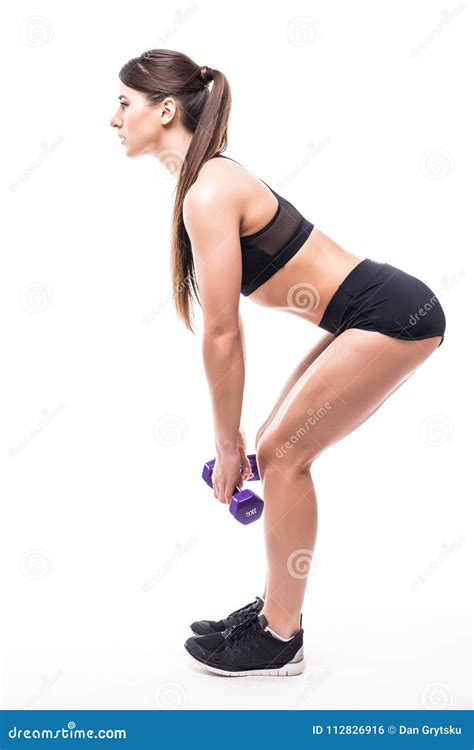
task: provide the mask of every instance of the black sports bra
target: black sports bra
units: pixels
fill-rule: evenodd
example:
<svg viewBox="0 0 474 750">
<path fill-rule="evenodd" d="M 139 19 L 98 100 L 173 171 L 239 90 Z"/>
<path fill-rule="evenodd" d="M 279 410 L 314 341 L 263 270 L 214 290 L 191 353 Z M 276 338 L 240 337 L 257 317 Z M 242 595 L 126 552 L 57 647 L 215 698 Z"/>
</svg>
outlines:
<svg viewBox="0 0 474 750">
<path fill-rule="evenodd" d="M 278 200 L 278 206 L 275 214 L 269 222 L 260 230 L 250 235 L 240 236 L 240 240 L 242 255 L 242 277 L 241 292 L 244 296 L 248 296 L 280 269 L 296 254 L 308 238 L 315 225 L 304 218 L 300 212 L 288 201 L 277 193 L 262 180 L 272 192 Z M 216 154 L 213 158 L 222 157 L 234 160 L 221 154 Z"/>
</svg>

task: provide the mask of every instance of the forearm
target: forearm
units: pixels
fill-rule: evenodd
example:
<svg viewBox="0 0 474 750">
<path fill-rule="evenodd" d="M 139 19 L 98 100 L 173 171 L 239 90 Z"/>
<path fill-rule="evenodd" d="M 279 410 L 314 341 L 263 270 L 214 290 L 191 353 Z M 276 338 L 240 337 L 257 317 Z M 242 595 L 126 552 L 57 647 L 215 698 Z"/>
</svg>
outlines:
<svg viewBox="0 0 474 750">
<path fill-rule="evenodd" d="M 242 408 L 245 376 L 245 353 L 243 340 L 241 335 L 208 335 L 204 334 L 202 350 L 206 375 L 209 387 L 213 411 L 216 448 L 236 448 L 240 424 Z"/>
</svg>

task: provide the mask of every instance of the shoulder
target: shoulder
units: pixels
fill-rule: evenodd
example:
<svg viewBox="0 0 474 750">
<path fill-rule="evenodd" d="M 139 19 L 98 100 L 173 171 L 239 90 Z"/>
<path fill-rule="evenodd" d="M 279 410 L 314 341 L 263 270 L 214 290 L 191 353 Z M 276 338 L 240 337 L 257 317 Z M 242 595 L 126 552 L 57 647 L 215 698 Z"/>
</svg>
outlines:
<svg viewBox="0 0 474 750">
<path fill-rule="evenodd" d="M 183 201 L 183 220 L 188 231 L 198 231 L 200 227 L 214 223 L 221 225 L 227 223 L 240 225 L 246 193 L 251 175 L 246 170 L 235 163 L 224 159 L 211 159 L 203 164 L 195 181 L 188 190 Z"/>
</svg>

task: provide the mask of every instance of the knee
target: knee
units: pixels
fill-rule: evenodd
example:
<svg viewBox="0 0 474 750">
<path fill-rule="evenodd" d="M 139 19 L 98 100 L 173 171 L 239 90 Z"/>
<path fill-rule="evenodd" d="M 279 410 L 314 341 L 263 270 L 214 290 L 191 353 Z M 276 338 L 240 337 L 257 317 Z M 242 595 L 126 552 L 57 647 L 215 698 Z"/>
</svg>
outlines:
<svg viewBox="0 0 474 750">
<path fill-rule="evenodd" d="M 281 473 L 286 476 L 292 471 L 301 472 L 309 470 L 314 459 L 314 456 L 308 456 L 302 448 L 302 446 L 294 445 L 282 437 L 276 429 L 263 434 L 256 445 L 256 458 L 261 479 L 267 471 L 272 469 Z"/>
<path fill-rule="evenodd" d="M 262 479 L 264 474 L 269 466 L 271 466 L 275 459 L 273 441 L 266 437 L 260 436 L 256 440 L 256 457 L 260 478 Z"/>
<path fill-rule="evenodd" d="M 258 448 L 261 441 L 263 435 L 267 427 L 267 423 L 264 423 L 258 430 L 255 437 L 255 444 L 256 450 L 258 453 Z"/>
</svg>

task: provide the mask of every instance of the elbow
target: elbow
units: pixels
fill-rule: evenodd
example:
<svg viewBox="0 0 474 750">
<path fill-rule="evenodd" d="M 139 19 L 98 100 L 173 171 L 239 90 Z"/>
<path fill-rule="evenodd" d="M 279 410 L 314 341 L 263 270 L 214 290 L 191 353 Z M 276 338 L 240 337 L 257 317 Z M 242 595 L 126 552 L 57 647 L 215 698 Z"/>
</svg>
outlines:
<svg viewBox="0 0 474 750">
<path fill-rule="evenodd" d="M 212 327 L 205 329 L 204 334 L 204 338 L 208 340 L 221 340 L 240 341 L 242 337 L 241 336 L 241 331 L 239 327 L 233 328 Z"/>
</svg>

